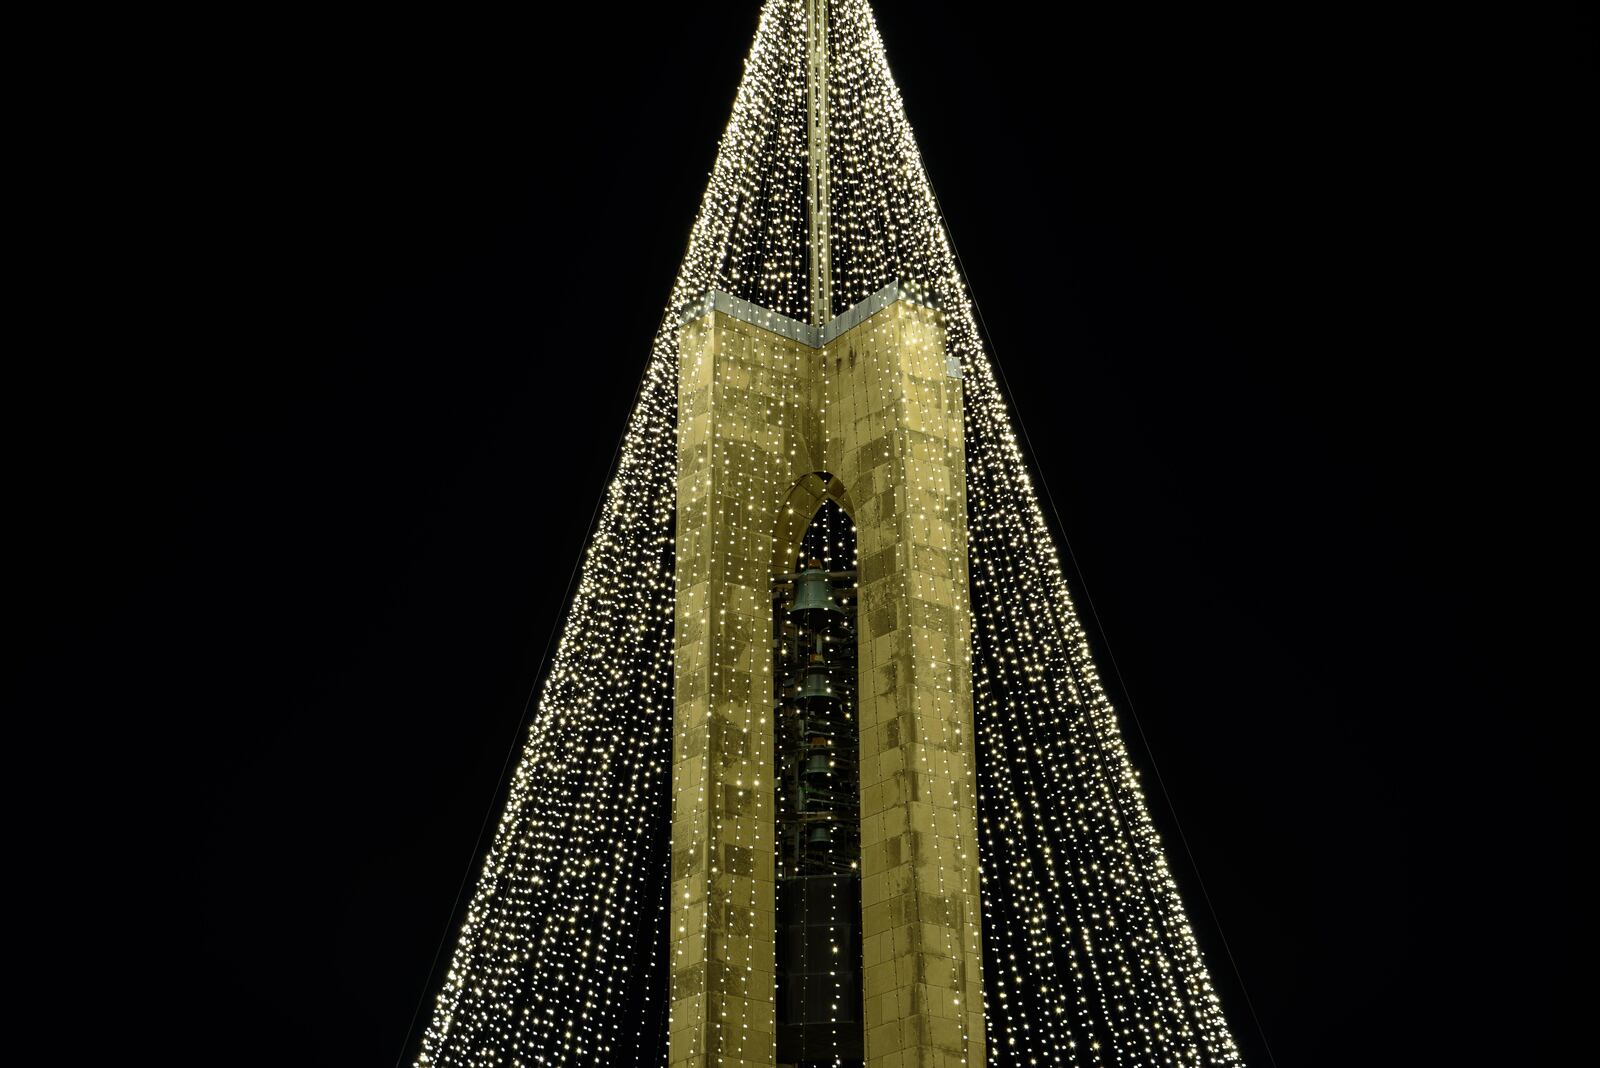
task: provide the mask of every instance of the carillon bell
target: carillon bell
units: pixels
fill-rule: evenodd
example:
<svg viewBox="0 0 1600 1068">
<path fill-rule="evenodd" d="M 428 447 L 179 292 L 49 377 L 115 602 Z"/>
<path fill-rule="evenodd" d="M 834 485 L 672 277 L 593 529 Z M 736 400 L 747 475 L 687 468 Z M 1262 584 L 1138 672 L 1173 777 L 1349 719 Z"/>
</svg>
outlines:
<svg viewBox="0 0 1600 1068">
<path fill-rule="evenodd" d="M 809 706 L 813 706 L 836 701 L 838 695 L 833 691 L 829 671 L 820 654 L 812 654 L 804 675 L 800 699 Z"/>
<path fill-rule="evenodd" d="M 804 773 L 809 776 L 827 775 L 832 769 L 832 758 L 830 752 L 825 748 L 816 748 L 811 751 L 804 766 Z"/>
<path fill-rule="evenodd" d="M 812 559 L 806 568 L 797 576 L 794 603 L 790 610 L 791 616 L 804 616 L 813 626 L 822 619 L 832 616 L 843 616 L 843 610 L 834 600 L 828 584 L 827 576 L 819 560 Z"/>
<path fill-rule="evenodd" d="M 833 831 L 833 825 L 825 823 L 815 823 L 809 829 L 807 835 L 807 843 L 813 846 L 826 846 L 832 843 Z"/>
</svg>

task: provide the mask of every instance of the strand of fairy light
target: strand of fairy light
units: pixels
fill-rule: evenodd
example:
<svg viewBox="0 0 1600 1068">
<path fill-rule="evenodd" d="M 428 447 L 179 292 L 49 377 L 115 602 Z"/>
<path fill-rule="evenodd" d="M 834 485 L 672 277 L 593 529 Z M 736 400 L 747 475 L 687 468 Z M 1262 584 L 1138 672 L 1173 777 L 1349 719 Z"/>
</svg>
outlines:
<svg viewBox="0 0 1600 1068">
<path fill-rule="evenodd" d="M 870 10 L 863 0 L 834 0 L 830 47 L 835 67 L 830 105 L 836 310 L 860 300 L 891 279 L 927 283 L 946 315 L 947 344 L 965 371 L 971 611 L 989 1064 L 1235 1064 L 1239 1061 L 1102 685 L 961 280 Z M 622 989 L 665 995 L 668 857 L 649 879 L 637 875 L 662 848 L 671 772 L 673 478 L 676 474 L 677 309 L 715 287 L 795 318 L 806 317 L 803 15 L 797 0 L 770 0 L 764 6 L 741 84 L 592 537 L 563 633 L 417 1059 L 423 1065 L 564 1064 L 624 1059 L 621 1043 L 632 1041 L 634 1061 L 662 1058 L 658 1032 L 618 1015 Z M 696 821 L 709 799 L 691 797 Z"/>
</svg>

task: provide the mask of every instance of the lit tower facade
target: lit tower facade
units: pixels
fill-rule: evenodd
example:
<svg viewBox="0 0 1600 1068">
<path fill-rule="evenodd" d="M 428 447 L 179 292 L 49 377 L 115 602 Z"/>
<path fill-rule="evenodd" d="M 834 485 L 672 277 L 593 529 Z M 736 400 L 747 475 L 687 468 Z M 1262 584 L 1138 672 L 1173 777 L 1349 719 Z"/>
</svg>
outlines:
<svg viewBox="0 0 1600 1068">
<path fill-rule="evenodd" d="M 681 336 L 672 846 L 672 1066 L 828 1063 L 983 1065 L 978 861 L 960 369 L 947 358 L 941 314 L 894 286 L 817 328 L 715 293 L 693 312 Z M 848 844 L 835 870 L 859 872 L 859 903 L 852 898 L 850 875 L 794 871 L 781 927 L 777 909 L 784 864 L 795 865 L 795 832 L 781 836 L 779 803 L 796 770 L 776 762 L 781 740 L 809 734 L 839 783 L 800 782 L 809 799 L 844 788 L 859 791 L 857 810 L 831 796 L 799 813 L 803 849 L 814 835 Z M 801 656 L 788 655 L 782 625 L 818 575 L 838 575 L 825 594 L 841 611 L 800 607 L 819 616 L 852 615 L 849 626 L 800 628 Z M 826 502 L 856 550 L 829 562 L 805 549 L 806 534 Z M 777 973 L 780 938 L 786 962 L 821 953 L 835 968 Z M 840 704 L 832 738 L 806 729 L 825 700 Z M 800 921 L 827 908 L 826 894 L 847 898 L 822 924 Z M 830 1018 L 838 1021 L 836 1043 L 825 1040 Z M 834 655 L 841 634 L 855 649 Z M 858 756 L 833 756 L 854 741 Z"/>
<path fill-rule="evenodd" d="M 683 1068 L 977 1068 L 981 1065 L 1200 1068 L 1240 1064 L 1061 568 L 1061 564 L 867 0 L 765 0 L 726 131 L 588 545 L 573 598 L 414 1064 L 458 1068 L 613 1065 Z"/>
</svg>

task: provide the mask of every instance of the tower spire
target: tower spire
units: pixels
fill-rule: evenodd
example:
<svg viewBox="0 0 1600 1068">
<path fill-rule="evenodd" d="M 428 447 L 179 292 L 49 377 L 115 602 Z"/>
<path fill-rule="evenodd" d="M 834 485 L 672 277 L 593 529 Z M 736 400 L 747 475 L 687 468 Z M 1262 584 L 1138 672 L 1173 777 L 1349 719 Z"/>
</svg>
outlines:
<svg viewBox="0 0 1600 1068">
<path fill-rule="evenodd" d="M 806 0 L 807 70 L 808 185 L 810 306 L 812 325 L 821 326 L 831 318 L 830 208 L 828 152 L 828 91 L 827 0 Z"/>
</svg>

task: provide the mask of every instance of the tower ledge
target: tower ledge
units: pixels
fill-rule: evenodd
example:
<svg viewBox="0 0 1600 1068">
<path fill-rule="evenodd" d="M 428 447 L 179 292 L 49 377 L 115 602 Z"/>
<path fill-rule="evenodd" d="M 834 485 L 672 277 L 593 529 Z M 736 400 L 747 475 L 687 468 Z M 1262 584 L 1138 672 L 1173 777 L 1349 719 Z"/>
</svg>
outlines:
<svg viewBox="0 0 1600 1068">
<path fill-rule="evenodd" d="M 938 307 L 929 296 L 913 285 L 896 279 L 820 327 L 804 323 L 746 300 L 718 290 L 710 290 L 702 297 L 683 306 L 680 310 L 678 322 L 680 326 L 715 310 L 741 321 L 814 348 L 820 349 L 881 310 L 901 300 L 932 308 Z"/>
</svg>

